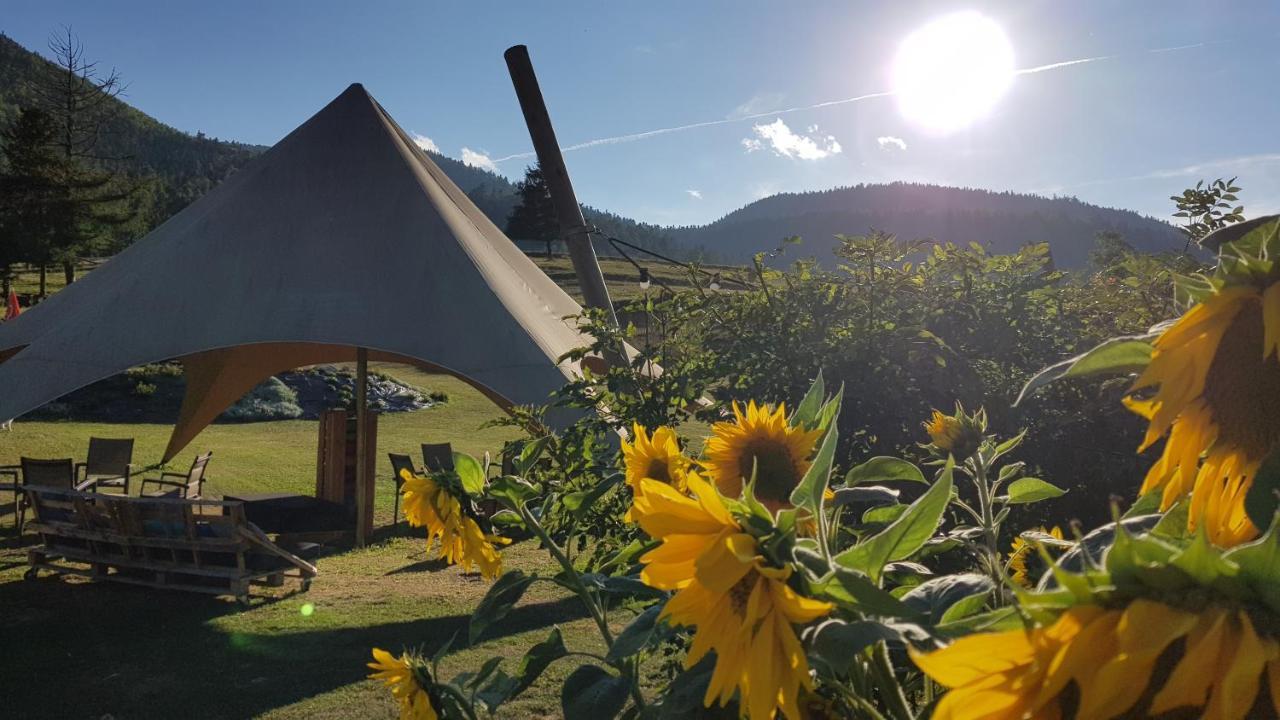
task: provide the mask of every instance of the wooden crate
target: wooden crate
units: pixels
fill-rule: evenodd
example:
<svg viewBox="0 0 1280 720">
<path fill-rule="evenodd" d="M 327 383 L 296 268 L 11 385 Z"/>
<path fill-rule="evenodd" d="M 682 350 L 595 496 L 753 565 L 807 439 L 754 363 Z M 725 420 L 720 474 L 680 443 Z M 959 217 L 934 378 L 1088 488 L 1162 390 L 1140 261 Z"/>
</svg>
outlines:
<svg viewBox="0 0 1280 720">
<path fill-rule="evenodd" d="M 321 412 L 319 419 L 319 436 L 317 451 L 316 497 L 338 503 L 348 508 L 351 518 L 356 516 L 356 422 L 354 413 L 338 409 Z M 364 531 L 366 538 L 373 532 L 373 506 L 376 470 L 378 413 L 369 411 L 366 415 L 366 454 L 364 459 L 367 479 L 365 504 Z"/>
</svg>

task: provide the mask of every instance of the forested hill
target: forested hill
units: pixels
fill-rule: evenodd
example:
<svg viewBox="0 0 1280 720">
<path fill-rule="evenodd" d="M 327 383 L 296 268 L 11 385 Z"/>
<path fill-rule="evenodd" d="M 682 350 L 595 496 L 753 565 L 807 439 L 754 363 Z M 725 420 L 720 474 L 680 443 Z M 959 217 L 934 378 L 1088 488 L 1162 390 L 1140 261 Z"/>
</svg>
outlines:
<svg viewBox="0 0 1280 720">
<path fill-rule="evenodd" d="M 154 196 L 144 225 L 149 229 L 168 219 L 267 148 L 190 134 L 165 125 L 125 103 L 116 100 L 118 112 L 115 122 L 102 137 L 100 155 L 120 159 L 120 169 L 132 175 L 149 179 Z M 54 68 L 49 61 L 0 33 L 0 127 L 6 126 L 16 115 L 19 107 L 30 103 L 30 87 L 37 74 Z M 504 177 L 433 152 L 432 159 L 501 228 L 518 200 L 514 185 Z M 648 248 L 680 253 L 662 228 L 586 207 L 583 213 L 606 233 Z M 121 70 L 127 85 L 127 68 Z"/>
<path fill-rule="evenodd" d="M 114 121 L 102 135 L 99 153 L 105 157 L 125 158 L 121 168 L 133 175 L 152 177 L 155 195 L 147 225 L 154 226 L 220 182 L 259 152 L 262 148 L 187 134 L 163 124 L 122 102 L 115 101 L 118 110 Z M 19 107 L 31 103 L 30 88 L 37 74 L 53 70 L 53 65 L 39 55 L 26 49 L 8 37 L 0 34 L 0 126 L 6 126 L 16 115 Z"/>
<path fill-rule="evenodd" d="M 1183 248 L 1184 238 L 1173 226 L 1133 212 L 1089 205 L 1073 198 L 1047 198 L 1026 194 L 904 183 L 835 188 L 828 191 L 774 195 L 741 208 L 708 225 L 670 229 L 676 241 L 701 246 L 727 261 L 745 261 L 757 252 L 777 247 L 783 238 L 798 235 L 804 240 L 798 251 L 799 255 L 829 258 L 836 234 L 863 234 L 874 228 L 912 239 L 925 238 L 960 243 L 979 242 L 995 252 L 1012 251 L 1028 243 L 1049 241 L 1055 260 L 1060 267 L 1083 267 L 1098 232 L 1116 231 L 1137 248 L 1148 252 Z"/>
</svg>

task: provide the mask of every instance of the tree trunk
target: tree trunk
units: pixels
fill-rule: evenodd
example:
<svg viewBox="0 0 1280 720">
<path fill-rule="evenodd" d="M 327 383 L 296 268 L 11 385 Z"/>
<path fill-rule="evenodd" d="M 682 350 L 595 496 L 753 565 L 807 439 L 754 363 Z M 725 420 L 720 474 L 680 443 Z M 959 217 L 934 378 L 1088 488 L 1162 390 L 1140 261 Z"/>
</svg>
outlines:
<svg viewBox="0 0 1280 720">
<path fill-rule="evenodd" d="M 63 269 L 65 284 L 68 285 L 72 284 L 75 280 L 75 276 L 76 270 L 74 262 L 67 261 L 63 263 Z"/>
<path fill-rule="evenodd" d="M 3 296 L 2 300 L 6 303 L 11 291 L 11 267 L 7 264 L 0 267 L 0 291 L 2 291 Z"/>
<path fill-rule="evenodd" d="M 42 301 L 46 297 L 47 277 L 47 266 L 42 263 L 39 267 L 39 296 Z"/>
<path fill-rule="evenodd" d="M 546 257 L 549 261 L 553 257 L 552 252 L 552 240 L 546 240 Z"/>
</svg>

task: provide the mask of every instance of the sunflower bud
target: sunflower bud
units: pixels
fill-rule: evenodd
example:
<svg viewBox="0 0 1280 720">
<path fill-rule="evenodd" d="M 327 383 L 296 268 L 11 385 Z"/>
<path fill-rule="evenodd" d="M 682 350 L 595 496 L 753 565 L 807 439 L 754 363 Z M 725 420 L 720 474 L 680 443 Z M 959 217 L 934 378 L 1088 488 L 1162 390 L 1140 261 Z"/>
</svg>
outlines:
<svg viewBox="0 0 1280 720">
<path fill-rule="evenodd" d="M 935 409 L 930 420 L 922 424 L 930 438 L 932 447 L 943 455 L 951 454 L 959 463 L 965 461 L 977 451 L 984 439 L 987 425 L 985 411 L 981 409 L 970 416 L 966 414 L 961 405 L 957 403 L 955 415 L 947 415 Z"/>
</svg>

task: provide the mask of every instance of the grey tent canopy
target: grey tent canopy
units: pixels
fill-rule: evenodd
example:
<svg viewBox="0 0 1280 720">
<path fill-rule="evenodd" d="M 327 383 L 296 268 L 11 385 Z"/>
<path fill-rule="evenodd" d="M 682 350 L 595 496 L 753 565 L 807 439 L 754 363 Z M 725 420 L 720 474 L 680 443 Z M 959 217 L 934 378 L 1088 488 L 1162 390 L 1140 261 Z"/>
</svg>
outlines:
<svg viewBox="0 0 1280 720">
<path fill-rule="evenodd" d="M 297 129 L 212 191 L 82 279 L 12 321 L 0 324 L 0 418 L 18 417 L 69 392 L 138 365 L 176 358 L 184 365 L 188 390 L 164 458 L 168 461 L 235 400 L 272 374 L 303 365 L 354 360 L 357 348 L 368 348 L 370 359 L 405 362 L 460 377 L 503 405 L 539 403 L 581 369 L 560 357 L 587 342 L 574 323 L 582 309 L 513 244 L 424 153 L 358 83 L 353 85 Z"/>
</svg>

